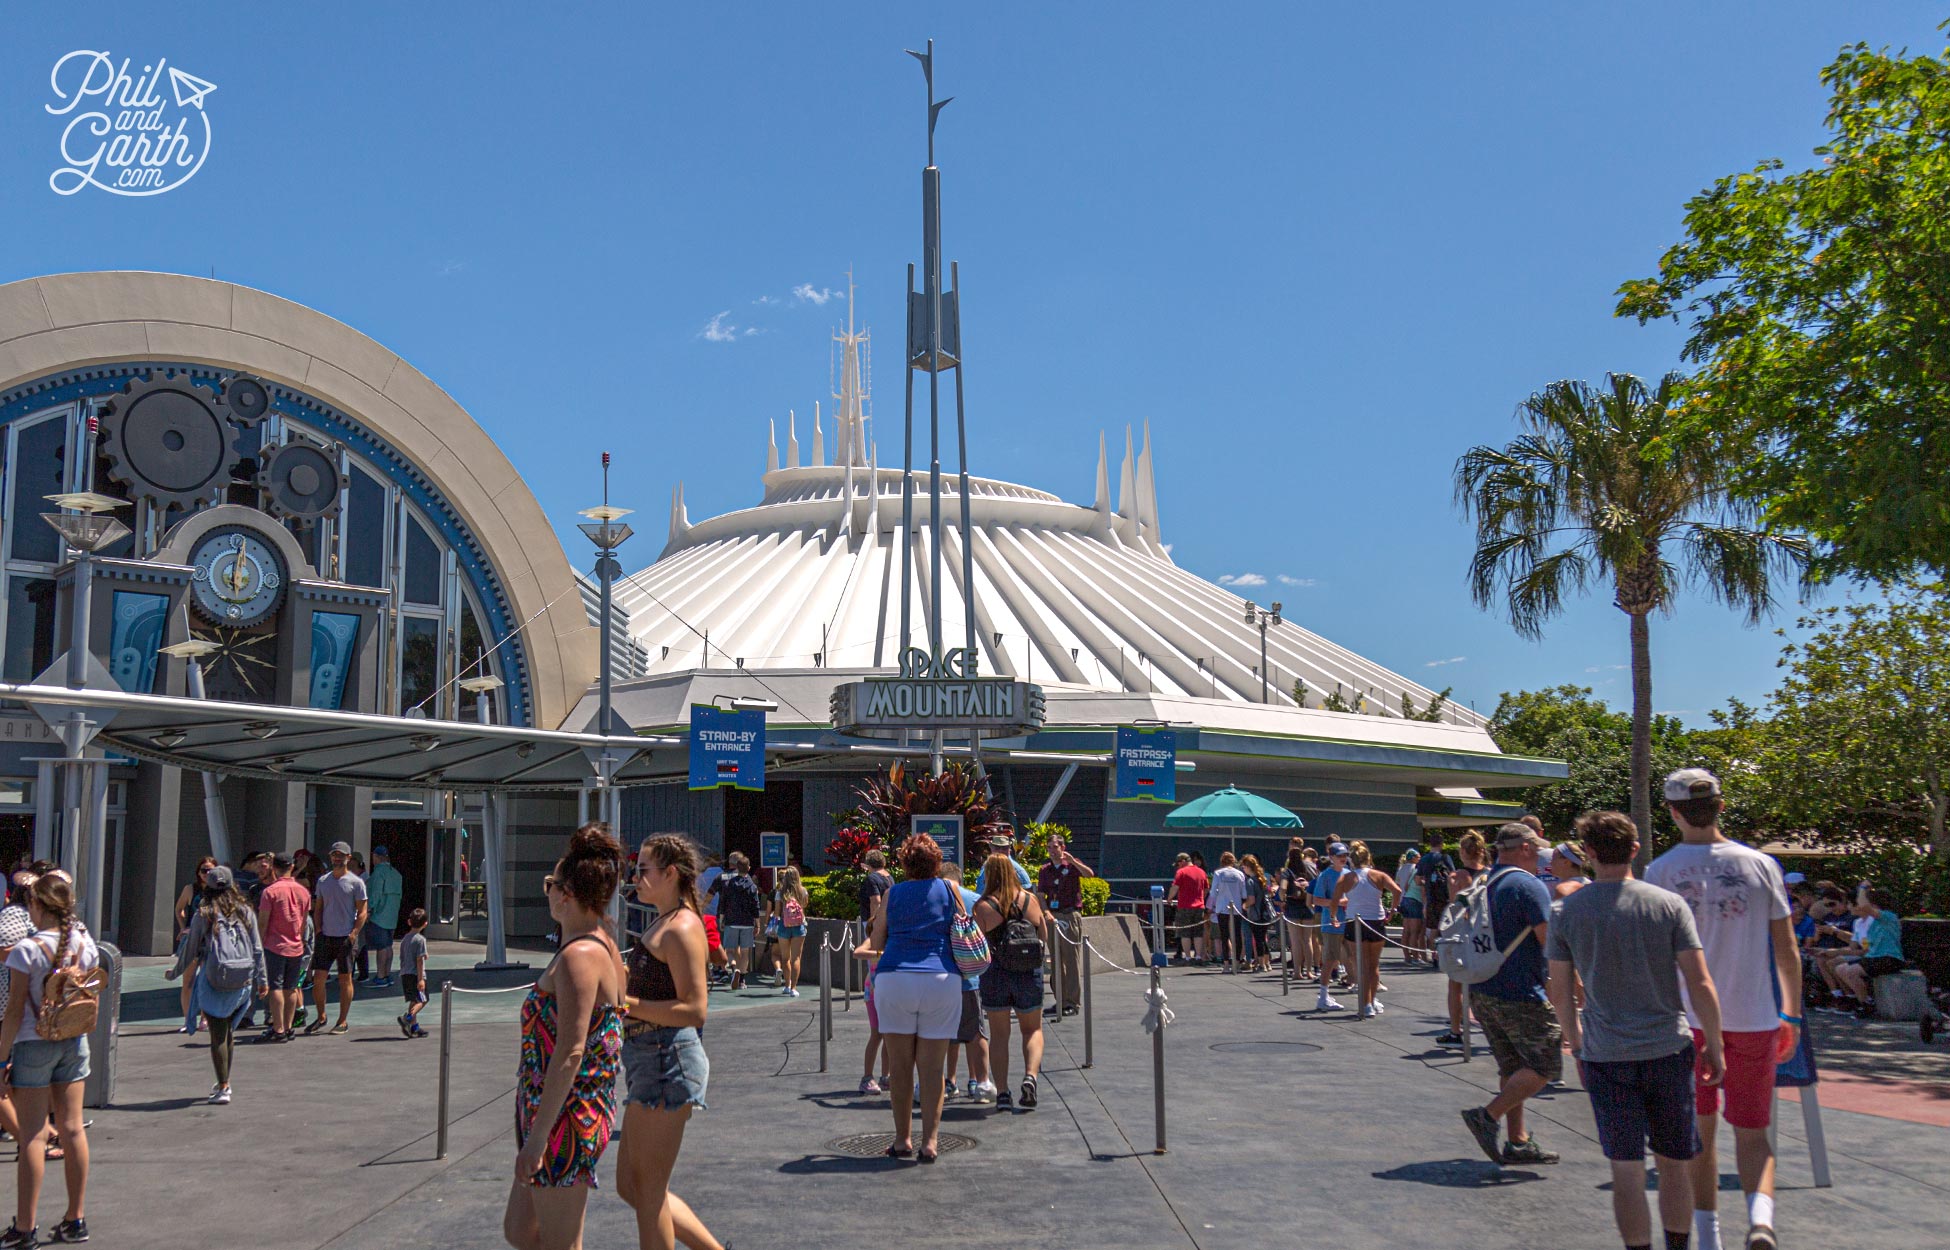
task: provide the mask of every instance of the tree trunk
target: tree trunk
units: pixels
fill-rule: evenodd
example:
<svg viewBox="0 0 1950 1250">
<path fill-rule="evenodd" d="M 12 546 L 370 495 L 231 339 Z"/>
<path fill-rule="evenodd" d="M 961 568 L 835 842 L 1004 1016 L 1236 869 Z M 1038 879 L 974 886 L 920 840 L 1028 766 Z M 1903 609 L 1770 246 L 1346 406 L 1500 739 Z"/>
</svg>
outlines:
<svg viewBox="0 0 1950 1250">
<path fill-rule="evenodd" d="M 1635 612 L 1630 615 L 1630 657 L 1633 701 L 1630 773 L 1630 815 L 1638 829 L 1641 849 L 1635 863 L 1635 872 L 1642 875 L 1652 856 L 1653 848 L 1650 743 L 1650 723 L 1652 712 L 1652 682 L 1647 612 Z"/>
<path fill-rule="evenodd" d="M 1925 769 L 1925 780 L 1927 794 L 1929 853 L 1940 862 L 1950 861 L 1950 844 L 1945 838 L 1946 809 L 1950 807 L 1950 795 L 1946 794 L 1938 768 L 1931 766 Z"/>
</svg>

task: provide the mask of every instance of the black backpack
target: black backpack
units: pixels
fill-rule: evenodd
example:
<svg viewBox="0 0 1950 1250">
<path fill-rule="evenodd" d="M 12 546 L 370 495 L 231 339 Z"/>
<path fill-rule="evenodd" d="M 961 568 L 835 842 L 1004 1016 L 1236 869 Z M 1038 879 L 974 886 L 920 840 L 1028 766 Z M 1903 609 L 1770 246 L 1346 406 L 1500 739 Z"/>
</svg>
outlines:
<svg viewBox="0 0 1950 1250">
<path fill-rule="evenodd" d="M 1044 943 L 1036 928 L 1024 916 L 1026 900 L 1019 899 L 1017 905 L 1005 918 L 1000 928 L 999 941 L 991 943 L 994 965 L 1007 972 L 1024 973 L 1033 972 L 1042 966 L 1045 954 Z"/>
</svg>

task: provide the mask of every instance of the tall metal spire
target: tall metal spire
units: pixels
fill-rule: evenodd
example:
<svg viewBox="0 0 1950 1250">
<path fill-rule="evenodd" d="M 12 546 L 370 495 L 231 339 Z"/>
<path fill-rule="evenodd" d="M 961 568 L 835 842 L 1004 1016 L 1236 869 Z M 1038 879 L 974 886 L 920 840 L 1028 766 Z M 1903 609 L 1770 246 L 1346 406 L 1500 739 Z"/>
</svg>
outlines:
<svg viewBox="0 0 1950 1250">
<path fill-rule="evenodd" d="M 839 462 L 850 467 L 865 467 L 867 463 L 866 447 L 868 441 L 866 429 L 868 396 L 864 380 L 862 348 L 870 342 L 870 333 L 856 329 L 854 302 L 857 288 L 850 268 L 848 274 L 848 314 L 846 330 L 833 334 L 833 341 L 840 346 L 840 360 L 836 388 L 831 397 L 839 401 L 838 424 Z"/>
<path fill-rule="evenodd" d="M 957 434 L 959 447 L 963 572 L 962 579 L 966 634 L 964 663 L 972 676 L 980 661 L 975 630 L 965 423 L 960 362 L 958 290 L 944 290 L 941 250 L 940 172 L 934 162 L 934 132 L 940 111 L 951 99 L 935 100 L 931 39 L 926 52 L 908 52 L 921 63 L 927 85 L 928 163 L 922 173 L 923 250 L 921 290 L 915 291 L 912 266 L 909 273 L 906 424 L 907 446 L 903 477 L 902 648 L 911 647 L 913 373 L 922 370 L 929 378 L 929 429 L 930 569 L 928 614 L 929 652 L 938 658 L 947 649 L 942 614 L 943 511 L 941 503 L 940 373 L 951 369 L 955 373 Z"/>
</svg>

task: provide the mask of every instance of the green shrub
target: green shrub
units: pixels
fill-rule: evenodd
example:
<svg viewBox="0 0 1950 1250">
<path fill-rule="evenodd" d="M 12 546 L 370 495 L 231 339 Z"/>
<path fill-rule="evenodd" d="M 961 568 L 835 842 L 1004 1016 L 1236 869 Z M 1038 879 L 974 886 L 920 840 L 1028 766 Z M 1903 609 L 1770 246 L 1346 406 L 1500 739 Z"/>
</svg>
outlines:
<svg viewBox="0 0 1950 1250">
<path fill-rule="evenodd" d="M 804 877 L 803 883 L 809 895 L 806 911 L 809 916 L 828 919 L 855 920 L 859 918 L 857 887 L 859 875 L 855 873 L 840 872 L 821 877 Z"/>
<path fill-rule="evenodd" d="M 1842 855 L 1805 856 L 1782 855 L 1777 858 L 1785 871 L 1801 871 L 1809 881 L 1832 880 L 1853 897 L 1856 884 L 1867 881 L 1889 896 L 1892 909 L 1904 917 L 1950 916 L 1950 874 L 1921 847 L 1901 841 L 1889 841 Z"/>
<path fill-rule="evenodd" d="M 1101 878 L 1086 878 L 1081 882 L 1082 910 L 1085 916 L 1094 916 L 1104 914 L 1111 892 L 1110 882 Z"/>
</svg>

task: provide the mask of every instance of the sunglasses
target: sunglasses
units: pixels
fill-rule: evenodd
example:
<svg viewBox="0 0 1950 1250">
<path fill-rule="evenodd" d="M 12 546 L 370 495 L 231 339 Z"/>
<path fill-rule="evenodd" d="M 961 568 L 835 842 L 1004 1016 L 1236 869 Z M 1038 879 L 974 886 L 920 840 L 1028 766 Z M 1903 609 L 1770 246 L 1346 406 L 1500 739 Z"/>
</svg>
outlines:
<svg viewBox="0 0 1950 1250">
<path fill-rule="evenodd" d="M 542 883 L 545 895 L 556 888 L 561 884 L 557 878 L 552 874 L 544 875 Z"/>
</svg>

